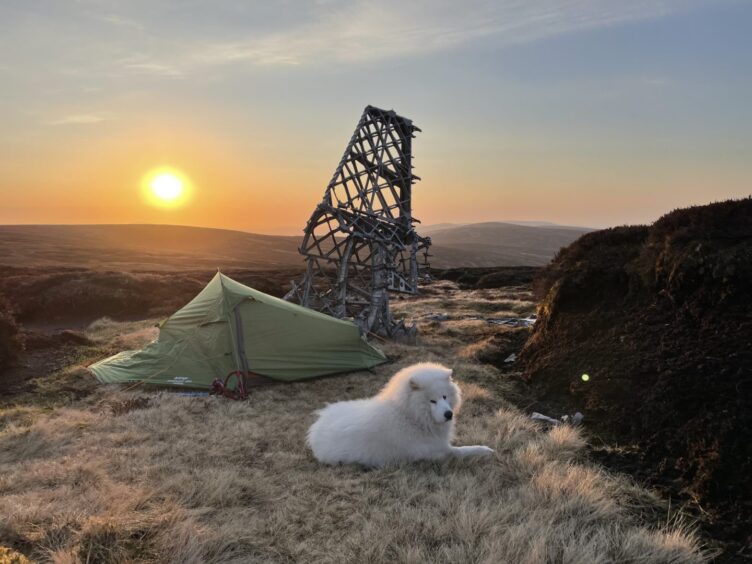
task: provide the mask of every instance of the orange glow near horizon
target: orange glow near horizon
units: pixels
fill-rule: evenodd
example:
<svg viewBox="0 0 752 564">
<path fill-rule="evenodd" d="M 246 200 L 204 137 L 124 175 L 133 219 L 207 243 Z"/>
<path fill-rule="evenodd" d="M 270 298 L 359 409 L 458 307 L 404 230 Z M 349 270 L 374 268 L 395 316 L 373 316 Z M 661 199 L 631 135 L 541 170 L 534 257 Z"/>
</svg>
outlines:
<svg viewBox="0 0 752 564">
<path fill-rule="evenodd" d="M 702 0 L 629 3 L 614 0 L 546 3 L 545 18 L 535 2 L 474 2 L 473 10 L 449 1 L 432 10 L 411 6 L 388 31 L 392 39 L 373 43 L 369 29 L 347 23 L 362 18 L 391 22 L 392 4 L 311 2 L 305 9 L 291 9 L 277 3 L 218 1 L 208 10 L 156 9 L 147 2 L 68 2 L 55 9 L 42 10 L 33 2 L 0 2 L 0 120 L 0 224 L 164 224 L 220 228 L 299 237 L 326 189 L 367 103 L 393 110 L 424 129 L 411 144 L 415 174 L 422 178 L 411 194 L 412 215 L 424 225 L 502 221 L 533 221 L 594 228 L 651 222 L 673 209 L 749 195 L 752 184 L 752 132 L 749 107 L 752 79 L 744 71 L 751 36 L 740 22 L 752 17 L 752 2 Z M 712 56 L 698 56 L 698 32 L 712 44 Z M 342 49 L 343 37 L 359 48 Z"/>
<path fill-rule="evenodd" d="M 231 229 L 268 234 L 299 236 L 323 193 L 354 124 L 347 122 L 321 142 L 318 133 L 283 131 L 260 119 L 253 126 L 269 134 L 245 138 L 234 130 L 191 118 L 162 120 L 148 116 L 131 119 L 126 125 L 115 122 L 100 131 L 73 131 L 46 137 L 30 148 L 21 143 L 0 154 L 0 224 L 32 223 L 36 224 L 135 223 L 174 224 Z M 416 140 L 417 172 L 423 179 L 413 190 L 413 214 L 425 225 L 447 222 L 462 223 L 502 220 L 540 220 L 593 227 L 651 221 L 674 207 L 704 203 L 712 199 L 743 195 L 749 191 L 744 169 L 727 167 L 721 172 L 711 168 L 680 166 L 677 162 L 648 163 L 634 171 L 632 164 L 618 161 L 577 162 L 549 159 L 543 167 L 538 155 L 502 154 L 492 163 L 469 140 L 441 139 L 434 141 L 427 133 Z M 156 194 L 152 182 L 162 174 L 173 175 L 181 181 L 181 194 L 173 199 L 158 198 L 159 191 L 168 196 L 177 190 L 175 180 L 159 180 Z M 457 159 L 442 157 L 451 146 L 471 149 L 480 155 Z M 679 192 L 665 186 L 682 186 Z M 288 159 L 280 154 L 301 156 Z M 506 172 L 499 177 L 498 167 Z"/>
</svg>

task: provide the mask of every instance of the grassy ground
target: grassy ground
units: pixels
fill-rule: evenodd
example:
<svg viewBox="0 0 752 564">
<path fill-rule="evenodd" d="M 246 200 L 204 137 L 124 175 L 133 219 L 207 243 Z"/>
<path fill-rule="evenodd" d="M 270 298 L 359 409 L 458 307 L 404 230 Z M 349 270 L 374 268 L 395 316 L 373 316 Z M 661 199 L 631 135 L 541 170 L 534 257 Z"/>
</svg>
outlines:
<svg viewBox="0 0 752 564">
<path fill-rule="evenodd" d="M 508 375 L 481 361 L 493 341 L 514 342 L 513 330 L 466 317 L 526 315 L 534 309 L 524 291 L 486 290 L 459 293 L 454 285 L 446 282 L 433 285 L 423 299 L 396 302 L 396 314 L 415 316 L 447 312 L 449 321 L 422 321 L 419 347 L 383 343 L 393 362 L 374 371 L 257 389 L 248 402 L 238 402 L 212 397 L 186 397 L 137 387 L 129 390 L 97 386 L 80 366 L 65 369 L 46 382 L 50 400 L 25 396 L 0 406 L 0 542 L 37 560 L 60 562 L 449 562 L 703 562 L 698 540 L 650 493 L 587 462 L 582 455 L 584 442 L 578 430 L 564 426 L 549 431 L 534 424 L 508 401 L 515 396 Z M 481 443 L 497 449 L 493 459 L 411 464 L 371 472 L 352 466 L 326 467 L 318 464 L 305 446 L 305 434 L 316 410 L 329 402 L 373 395 L 398 368 L 420 360 L 437 360 L 454 367 L 466 401 L 458 421 L 458 444 Z M 137 346 L 154 336 L 152 321 L 132 323 L 99 322 L 88 334 L 99 344 L 93 355 L 126 346 Z M 64 382 L 81 393 L 54 396 L 56 381 Z"/>
</svg>

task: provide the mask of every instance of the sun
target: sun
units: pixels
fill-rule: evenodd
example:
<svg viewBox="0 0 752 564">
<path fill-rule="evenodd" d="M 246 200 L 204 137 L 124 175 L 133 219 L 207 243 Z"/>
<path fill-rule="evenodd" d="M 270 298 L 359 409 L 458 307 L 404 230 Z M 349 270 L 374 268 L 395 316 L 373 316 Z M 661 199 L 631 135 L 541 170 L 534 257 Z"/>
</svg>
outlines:
<svg viewBox="0 0 752 564">
<path fill-rule="evenodd" d="M 183 181 L 177 176 L 170 173 L 162 173 L 152 179 L 150 186 L 152 191 L 157 198 L 166 201 L 172 201 L 181 196 L 183 189 Z"/>
<path fill-rule="evenodd" d="M 151 171 L 143 178 L 142 187 L 147 203 L 155 206 L 169 208 L 177 207 L 183 205 L 188 199 L 190 188 L 190 183 L 186 175 L 179 171 L 173 168 L 161 167 Z"/>
</svg>

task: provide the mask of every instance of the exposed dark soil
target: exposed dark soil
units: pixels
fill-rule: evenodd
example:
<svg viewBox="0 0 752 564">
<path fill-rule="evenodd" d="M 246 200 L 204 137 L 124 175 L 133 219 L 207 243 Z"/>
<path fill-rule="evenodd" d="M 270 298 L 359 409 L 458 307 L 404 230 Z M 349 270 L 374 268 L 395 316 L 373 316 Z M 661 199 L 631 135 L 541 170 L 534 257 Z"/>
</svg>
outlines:
<svg viewBox="0 0 752 564">
<path fill-rule="evenodd" d="M 491 346 L 479 353 L 477 357 L 479 361 L 501 367 L 505 367 L 506 361 L 512 354 L 518 355 L 520 351 L 529 337 L 531 331 L 529 327 L 511 327 L 506 332 L 494 332 L 489 337 Z M 516 368 L 511 362 L 509 368 Z"/>
<path fill-rule="evenodd" d="M 752 198 L 674 211 L 650 226 L 621 227 L 588 234 L 562 251 L 537 279 L 535 288 L 542 301 L 537 325 L 522 354 L 526 376 L 542 406 L 570 412 L 576 408 L 584 412 L 589 425 L 610 444 L 619 443 L 626 448 L 596 451 L 604 463 L 620 468 L 691 503 L 700 512 L 712 537 L 728 542 L 723 561 L 745 561 L 752 553 Z"/>
<path fill-rule="evenodd" d="M 16 362 L 11 366 L 0 372 L 0 398 L 8 399 L 14 395 L 35 390 L 34 380 L 53 374 L 74 364 L 85 352 L 89 347 L 83 341 L 87 340 L 83 335 L 70 331 L 48 334 L 25 331 L 25 336 L 31 339 L 31 345 L 27 344 L 24 350 L 18 352 Z M 66 333 L 77 335 L 78 339 L 73 340 Z"/>
</svg>

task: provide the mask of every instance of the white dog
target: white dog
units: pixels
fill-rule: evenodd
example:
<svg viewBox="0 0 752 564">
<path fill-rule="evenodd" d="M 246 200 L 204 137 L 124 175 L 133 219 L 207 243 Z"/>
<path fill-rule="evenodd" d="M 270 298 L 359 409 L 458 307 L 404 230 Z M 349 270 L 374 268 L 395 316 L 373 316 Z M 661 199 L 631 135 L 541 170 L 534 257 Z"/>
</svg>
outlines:
<svg viewBox="0 0 752 564">
<path fill-rule="evenodd" d="M 493 450 L 485 446 L 452 447 L 454 417 L 461 404 L 460 390 L 451 379 L 452 371 L 444 366 L 432 363 L 419 363 L 403 369 L 395 374 L 379 394 L 372 398 L 334 403 L 319 411 L 319 418 L 309 429 L 308 442 L 316 459 L 325 464 L 356 463 L 369 467 L 381 467 L 387 464 L 401 461 L 434 460 L 450 457 L 485 456 L 492 454 Z"/>
</svg>

